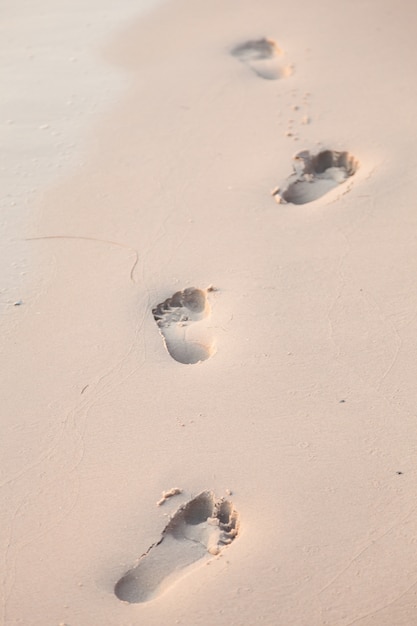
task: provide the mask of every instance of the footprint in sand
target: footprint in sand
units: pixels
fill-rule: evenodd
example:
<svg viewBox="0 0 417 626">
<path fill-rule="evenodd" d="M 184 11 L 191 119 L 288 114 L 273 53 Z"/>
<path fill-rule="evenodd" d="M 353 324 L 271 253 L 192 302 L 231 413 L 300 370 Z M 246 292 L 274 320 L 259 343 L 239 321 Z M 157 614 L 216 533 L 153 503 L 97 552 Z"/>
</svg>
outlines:
<svg viewBox="0 0 417 626">
<path fill-rule="evenodd" d="M 204 491 L 186 504 L 180 507 L 165 528 L 159 541 L 151 546 L 147 552 L 139 558 L 138 563 L 121 578 L 115 586 L 115 594 L 120 600 L 132 603 L 142 603 L 153 599 L 162 593 L 191 570 L 190 566 L 198 561 L 202 564 L 221 552 L 238 535 L 239 523 L 238 514 L 230 501 L 216 498 L 212 491 Z"/>
<path fill-rule="evenodd" d="M 304 204 L 316 200 L 343 183 L 357 171 L 359 164 L 355 157 L 346 151 L 342 152 L 325 150 L 313 156 L 309 151 L 305 150 L 295 155 L 293 162 L 294 172 L 287 180 L 283 188 L 276 188 L 272 193 L 280 203 Z"/>
<path fill-rule="evenodd" d="M 177 361 L 184 364 L 194 364 L 206 360 L 215 353 L 215 348 L 213 335 L 207 327 L 207 320 L 210 315 L 210 306 L 206 293 L 215 290 L 211 287 L 205 290 L 198 289 L 191 287 L 177 292 L 171 297 L 156 306 L 152 311 L 155 320 L 163 337 L 167 349 L 170 355 Z"/>
<path fill-rule="evenodd" d="M 231 54 L 242 62 L 246 64 L 260 77 L 269 80 L 274 80 L 290 76 L 293 72 L 293 67 L 282 62 L 283 53 L 275 41 L 268 38 L 263 38 L 258 40 L 252 40 L 236 46 L 231 50 Z"/>
</svg>

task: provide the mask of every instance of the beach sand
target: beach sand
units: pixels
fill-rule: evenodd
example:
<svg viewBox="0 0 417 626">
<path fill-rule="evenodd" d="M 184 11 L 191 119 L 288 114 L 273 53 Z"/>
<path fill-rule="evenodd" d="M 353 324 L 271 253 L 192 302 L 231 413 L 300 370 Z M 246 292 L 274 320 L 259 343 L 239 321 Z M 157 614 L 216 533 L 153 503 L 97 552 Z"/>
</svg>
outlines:
<svg viewBox="0 0 417 626">
<path fill-rule="evenodd" d="M 417 10 L 408 2 L 275 2 L 271 0 L 170 0 L 142 13 L 128 0 L 120 8 L 106 0 L 106 12 L 91 1 L 67 6 L 64 23 L 94 24 L 95 37 L 78 36 L 79 69 L 68 81 L 84 76 L 83 98 L 56 115 L 67 123 L 64 143 L 37 144 L 28 124 L 50 137 L 54 126 L 46 108 L 56 83 L 70 92 L 59 53 L 62 37 L 51 37 L 42 45 L 45 81 L 34 116 L 26 99 L 27 122 L 20 114 L 2 128 L 7 139 L 3 169 L 9 186 L 2 229 L 6 266 L 2 298 L 2 411 L 1 534 L 2 624 L 33 626 L 147 625 L 410 626 L 417 620 L 416 388 L 417 162 L 414 133 L 417 100 L 415 24 Z M 351 171 L 341 165 L 345 151 L 356 165 Z M 9 32 L 21 32 L 19 18 L 13 14 Z M 16 167 L 29 154 L 37 166 Z M 59 20 L 51 13 L 47 33 Z M 30 68 L 23 64 L 31 94 Z"/>
</svg>

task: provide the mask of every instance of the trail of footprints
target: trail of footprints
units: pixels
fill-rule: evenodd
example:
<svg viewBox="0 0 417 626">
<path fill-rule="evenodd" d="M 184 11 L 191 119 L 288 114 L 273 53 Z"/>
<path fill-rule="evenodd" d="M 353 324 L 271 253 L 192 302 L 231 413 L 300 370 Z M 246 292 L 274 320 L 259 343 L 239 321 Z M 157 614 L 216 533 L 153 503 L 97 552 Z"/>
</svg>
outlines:
<svg viewBox="0 0 417 626">
<path fill-rule="evenodd" d="M 311 202 L 320 198 L 355 174 L 358 167 L 358 162 L 349 152 L 340 152 L 328 149 L 313 155 L 306 149 L 295 155 L 293 162 L 293 172 L 284 184 L 282 188 L 278 187 L 271 193 L 279 203 L 303 204 Z M 249 67 L 255 74 L 264 79 L 273 80 L 289 77 L 293 72 L 293 66 L 283 62 L 283 52 L 272 38 L 262 38 L 241 43 L 231 49 L 231 55 Z"/>
<path fill-rule="evenodd" d="M 125 573 L 115 585 L 114 591 L 117 599 L 130 603 L 141 603 L 149 601 L 159 596 L 198 564 L 203 563 L 217 555 L 237 537 L 239 529 L 239 516 L 231 501 L 216 497 L 212 491 L 204 491 L 178 509 L 165 528 L 159 540 L 142 555 L 132 569 Z M 211 310 L 208 295 L 213 288 L 202 289 L 189 287 L 175 293 L 152 309 L 152 313 L 168 352 L 173 359 L 184 365 L 197 364 L 210 358 L 216 351 L 214 336 L 209 325 Z M 297 153 L 293 159 L 293 172 L 282 185 L 271 193 L 279 203 L 306 204 L 318 199 L 354 175 L 359 165 L 355 157 L 346 151 L 338 151 L 327 149 L 312 155 L 307 149 Z M 266 38 L 241 43 L 231 49 L 231 55 L 249 67 L 260 79 L 275 80 L 288 77 L 294 72 L 292 66 L 283 62 L 283 54 L 274 40 Z"/>
</svg>

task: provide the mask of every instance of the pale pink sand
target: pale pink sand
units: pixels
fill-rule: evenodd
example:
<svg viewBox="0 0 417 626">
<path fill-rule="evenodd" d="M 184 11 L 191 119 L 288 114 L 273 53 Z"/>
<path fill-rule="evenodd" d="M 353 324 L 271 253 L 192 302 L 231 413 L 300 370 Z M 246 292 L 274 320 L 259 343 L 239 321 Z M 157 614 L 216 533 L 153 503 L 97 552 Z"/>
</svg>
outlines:
<svg viewBox="0 0 417 626">
<path fill-rule="evenodd" d="M 417 162 L 414 132 L 417 100 L 415 24 L 417 11 L 410 2 L 311 2 L 171 0 L 122 29 L 116 19 L 96 69 L 111 72 L 118 89 L 89 121 L 58 180 L 40 166 L 35 200 L 28 188 L 26 220 L 6 222 L 5 239 L 13 264 L 24 256 L 28 274 L 15 288 L 10 277 L 2 299 L 10 304 L 21 297 L 23 305 L 5 307 L 2 334 L 3 351 L 1 559 L 3 603 L 0 623 L 33 626 L 146 625 L 411 626 L 416 620 L 417 557 L 416 388 Z M 156 540 L 177 508 L 205 489 L 231 499 L 240 516 L 240 533 L 233 543 L 149 602 L 127 605 L 114 596 L 114 585 Z M 151 310 L 180 289 L 212 286 L 208 329 L 216 340 L 216 355 L 197 365 L 182 365 L 168 355 Z M 292 156 L 302 148 L 317 152 L 325 148 L 350 151 L 361 163 L 356 175 L 314 203 L 278 205 L 269 193 L 292 173 Z M 275 39 L 283 54 L 275 60 L 292 69 L 278 80 L 266 80 L 230 53 L 234 46 L 266 36 Z M 60 67 L 45 63 L 53 95 Z M 49 58 L 58 58 L 61 37 L 48 39 Z M 161 493 L 175 487 L 183 491 L 158 508 Z M 82 45 L 98 54 L 98 39 L 79 38 Z M 99 83 L 85 99 L 87 110 L 101 88 Z M 35 159 L 44 152 L 28 138 Z M 134 3 L 125 2 L 123 10 L 129 18 Z M 48 90 L 41 92 L 41 105 L 48 105 Z M 13 129 L 25 137 L 24 122 Z M 6 145 L 13 152 L 15 134 Z"/>
</svg>

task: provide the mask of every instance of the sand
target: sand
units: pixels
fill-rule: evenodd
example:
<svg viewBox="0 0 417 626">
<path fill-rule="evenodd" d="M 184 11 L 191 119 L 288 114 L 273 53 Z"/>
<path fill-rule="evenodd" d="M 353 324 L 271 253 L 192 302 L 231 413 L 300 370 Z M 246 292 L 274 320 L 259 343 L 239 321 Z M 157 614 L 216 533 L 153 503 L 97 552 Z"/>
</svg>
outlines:
<svg viewBox="0 0 417 626">
<path fill-rule="evenodd" d="M 415 25 L 416 10 L 410 2 L 308 2 L 169 0 L 142 13 L 136 3 L 65 2 L 62 14 L 45 1 L 37 19 L 23 0 L 7 7 L 5 50 L 10 54 L 5 80 L 12 92 L 2 124 L 5 187 L 2 228 L 2 375 L 1 551 L 2 606 L 0 624 L 33 626 L 146 625 L 409 626 L 416 621 L 417 563 L 414 548 L 417 531 L 416 414 L 416 156 L 413 128 L 417 101 Z M 138 583 L 132 594 L 116 593 L 131 570 Z M 358 163 L 352 173 L 338 154 L 346 152 Z M 27 46 L 38 65 L 30 69 Z"/>
</svg>

